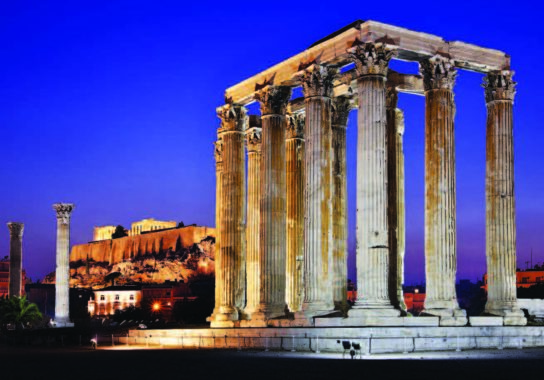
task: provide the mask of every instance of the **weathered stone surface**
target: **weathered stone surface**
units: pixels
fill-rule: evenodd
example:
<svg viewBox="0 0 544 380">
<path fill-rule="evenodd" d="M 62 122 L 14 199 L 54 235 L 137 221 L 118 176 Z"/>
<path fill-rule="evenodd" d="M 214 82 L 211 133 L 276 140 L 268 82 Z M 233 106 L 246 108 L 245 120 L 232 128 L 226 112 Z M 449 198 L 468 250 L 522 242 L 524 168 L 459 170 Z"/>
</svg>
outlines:
<svg viewBox="0 0 544 380">
<path fill-rule="evenodd" d="M 386 95 L 387 121 L 387 136 L 388 188 L 388 215 L 389 237 L 389 269 L 390 267 L 388 283 L 390 300 L 393 306 L 401 310 L 405 313 L 406 309 L 403 296 L 404 266 L 405 238 L 405 213 L 404 190 L 404 160 L 403 145 L 404 119 L 402 111 L 396 108 L 398 96 L 397 91 L 388 85 Z"/>
<path fill-rule="evenodd" d="M 425 313 L 441 316 L 441 325 L 462 325 L 466 323 L 466 313 L 460 309 L 457 300 L 455 287 L 457 262 L 456 253 L 456 204 L 454 124 L 455 107 L 453 89 L 457 73 L 452 62 L 440 56 L 436 56 L 421 62 L 421 70 L 424 77 L 426 105 L 425 111 L 426 119 L 425 146 L 425 231 L 426 287 Z"/>
<path fill-rule="evenodd" d="M 8 295 L 20 297 L 22 294 L 22 239 L 24 228 L 24 223 L 11 222 L 7 224 L 10 234 L 10 258 L 9 281 L 9 286 Z"/>
<path fill-rule="evenodd" d="M 261 106 L 262 137 L 261 158 L 260 227 L 260 245 L 259 249 L 260 261 L 260 303 L 257 312 L 252 315 L 252 319 L 258 319 L 265 320 L 285 315 L 286 253 L 286 198 L 285 142 L 286 124 L 286 107 L 291 94 L 291 89 L 287 87 L 266 86 L 259 91 L 257 98 Z"/>
<path fill-rule="evenodd" d="M 400 315 L 399 311 L 394 309 L 389 298 L 388 285 L 389 261 L 388 223 L 387 214 L 388 207 L 387 190 L 387 136 L 386 91 L 385 85 L 388 63 L 393 53 L 383 45 L 364 44 L 350 50 L 350 54 L 356 65 L 357 72 L 360 76 L 358 80 L 358 112 L 357 178 L 357 257 L 358 296 L 354 306 L 349 312 L 350 317 L 362 318 L 375 316 L 386 317 L 395 317 Z"/>
<path fill-rule="evenodd" d="M 287 225 L 286 238 L 287 242 L 286 263 L 286 300 L 290 311 L 295 312 L 299 311 L 301 307 L 303 290 L 302 285 L 303 256 L 304 236 L 303 232 L 304 222 L 303 202 L 304 186 L 304 141 L 303 134 L 305 119 L 303 114 L 291 114 L 289 118 L 287 126 L 286 141 L 286 191 Z"/>
<path fill-rule="evenodd" d="M 57 223 L 56 254 L 56 272 L 55 295 L 55 322 L 57 327 L 73 326 L 70 321 L 69 310 L 69 277 L 70 271 L 69 266 L 70 248 L 70 224 L 71 214 L 74 208 L 74 204 L 58 203 L 53 205 L 54 210 L 56 211 Z"/>
<path fill-rule="evenodd" d="M 251 318 L 251 314 L 256 311 L 260 302 L 260 262 L 259 247 L 260 243 L 259 239 L 260 235 L 260 199 L 261 183 L 260 179 L 261 171 L 261 144 L 262 140 L 261 136 L 260 119 L 258 126 L 251 125 L 246 134 L 246 142 L 248 154 L 248 175 L 247 179 L 248 183 L 247 206 L 247 229 L 246 233 L 247 245 L 246 285 L 247 293 L 246 295 L 247 301 L 244 311 L 244 318 Z"/>
<path fill-rule="evenodd" d="M 221 126 L 218 132 L 221 136 L 222 144 L 221 205 L 220 218 L 221 222 L 220 235 L 220 248 L 216 255 L 220 256 L 222 270 L 218 285 L 220 292 L 220 306 L 212 322 L 212 327 L 216 327 L 215 322 L 225 322 L 238 320 L 240 312 L 245 305 L 245 229 L 246 225 L 245 212 L 246 193 L 245 188 L 245 165 L 244 134 L 246 122 L 246 111 L 244 107 L 234 104 L 227 104 L 217 110 L 221 121 Z"/>
<path fill-rule="evenodd" d="M 516 237 L 514 181 L 513 134 L 513 119 L 512 110 L 516 84 L 512 79 L 512 72 L 508 71 L 490 72 L 484 81 L 485 94 L 487 105 L 486 162 L 486 246 L 488 293 L 487 301 L 485 309 L 487 313 L 505 317 L 505 323 L 516 325 L 525 325 L 526 321 L 522 312 L 517 304 L 516 287 Z"/>
<path fill-rule="evenodd" d="M 326 313 L 334 309 L 332 294 L 332 204 L 332 163 L 333 159 L 332 145 L 331 110 L 332 82 L 336 74 L 336 70 L 320 65 L 312 65 L 299 75 L 305 97 L 305 106 L 306 120 L 304 130 L 305 143 L 304 166 L 305 179 L 304 198 L 304 299 L 299 317 L 305 318 Z"/>
<path fill-rule="evenodd" d="M 469 318 L 469 324 L 474 327 L 481 326 L 503 326 L 503 318 L 501 317 L 477 316 L 472 316 L 470 317 Z"/>
<path fill-rule="evenodd" d="M 333 301 L 337 309 L 345 309 L 347 305 L 347 181 L 346 158 L 346 131 L 349 114 L 353 107 L 352 100 L 349 96 L 333 97 L 331 118 L 332 132 L 332 147 L 333 153 L 332 174 L 333 186 L 332 209 L 332 237 L 333 241 L 332 264 L 332 281 Z"/>
</svg>

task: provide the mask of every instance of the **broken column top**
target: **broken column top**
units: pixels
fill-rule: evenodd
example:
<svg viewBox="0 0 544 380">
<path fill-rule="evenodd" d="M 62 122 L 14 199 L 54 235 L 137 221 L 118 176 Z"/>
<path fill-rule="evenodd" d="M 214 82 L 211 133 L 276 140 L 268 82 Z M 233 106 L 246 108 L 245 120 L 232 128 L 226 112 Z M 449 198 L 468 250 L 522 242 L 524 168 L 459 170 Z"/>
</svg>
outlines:
<svg viewBox="0 0 544 380">
<path fill-rule="evenodd" d="M 295 73 L 313 63 L 330 64 L 340 67 L 347 65 L 351 62 L 348 55 L 347 50 L 359 44 L 371 42 L 385 44 L 396 52 L 394 59 L 409 61 L 419 61 L 439 54 L 454 61 L 455 67 L 483 73 L 499 70 L 510 70 L 510 57 L 505 53 L 498 50 L 485 48 L 458 41 L 447 41 L 440 37 L 374 21 L 357 21 L 318 41 L 300 53 L 281 62 L 227 89 L 225 96 L 231 102 L 244 105 L 253 102 L 256 89 L 268 84 L 293 86 L 298 84 L 293 78 Z"/>
</svg>

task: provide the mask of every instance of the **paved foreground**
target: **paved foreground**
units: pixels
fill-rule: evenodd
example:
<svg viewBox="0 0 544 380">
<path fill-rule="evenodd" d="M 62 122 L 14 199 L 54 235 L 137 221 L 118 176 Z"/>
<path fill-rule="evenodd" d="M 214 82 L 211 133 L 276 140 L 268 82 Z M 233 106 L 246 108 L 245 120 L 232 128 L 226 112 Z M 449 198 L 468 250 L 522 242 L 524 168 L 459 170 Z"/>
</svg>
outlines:
<svg viewBox="0 0 544 380">
<path fill-rule="evenodd" d="M 1 380 L 68 379 L 86 380 L 127 379 L 179 379 L 188 378 L 215 379 L 302 379 L 369 379 L 376 375 L 381 379 L 440 379 L 464 375 L 466 380 L 482 374 L 484 378 L 524 378 L 528 375 L 541 373 L 544 348 L 492 350 L 478 350 L 462 352 L 444 352 L 377 355 L 366 356 L 351 360 L 347 354 L 344 360 L 341 354 L 328 354 L 223 350 L 129 349 L 122 347 L 105 347 L 94 350 L 87 348 L 35 348 L 0 346 L 0 376 Z"/>
</svg>

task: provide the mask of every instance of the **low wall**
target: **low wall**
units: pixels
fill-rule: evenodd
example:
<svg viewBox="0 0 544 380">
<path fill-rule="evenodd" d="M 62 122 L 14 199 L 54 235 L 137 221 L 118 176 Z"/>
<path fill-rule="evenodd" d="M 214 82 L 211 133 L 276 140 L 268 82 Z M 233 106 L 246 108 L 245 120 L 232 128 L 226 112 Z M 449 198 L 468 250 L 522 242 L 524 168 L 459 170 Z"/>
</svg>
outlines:
<svg viewBox="0 0 544 380">
<path fill-rule="evenodd" d="M 544 346 L 544 327 L 530 326 L 502 326 L 500 327 L 399 327 L 347 328 L 279 328 L 201 329 L 149 330 L 131 330 L 128 337 L 120 338 L 121 343 L 151 347 L 166 347 L 222 349 L 240 349 L 304 351 L 343 352 L 341 341 L 357 342 L 361 347 L 360 354 L 379 353 L 392 353 L 474 349 L 540 347 Z"/>
</svg>

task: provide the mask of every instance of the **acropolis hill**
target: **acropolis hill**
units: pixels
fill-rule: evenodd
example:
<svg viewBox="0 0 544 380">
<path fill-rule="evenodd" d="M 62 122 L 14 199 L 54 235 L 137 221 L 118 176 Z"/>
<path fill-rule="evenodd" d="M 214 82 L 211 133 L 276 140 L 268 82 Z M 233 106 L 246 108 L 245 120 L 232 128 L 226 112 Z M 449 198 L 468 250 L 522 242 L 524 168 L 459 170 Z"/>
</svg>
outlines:
<svg viewBox="0 0 544 380">
<path fill-rule="evenodd" d="M 208 227 L 191 225 L 191 226 L 169 228 L 136 232 L 130 236 L 113 239 L 101 240 L 73 246 L 70 256 L 70 286 L 95 286 L 106 285 L 105 276 L 112 272 L 122 273 L 118 283 L 143 282 L 159 283 L 168 280 L 185 280 L 197 274 L 213 274 L 215 266 L 215 229 Z M 53 282 L 53 278 L 46 278 L 45 282 Z M 161 221 L 152 225 L 161 225 Z"/>
</svg>

